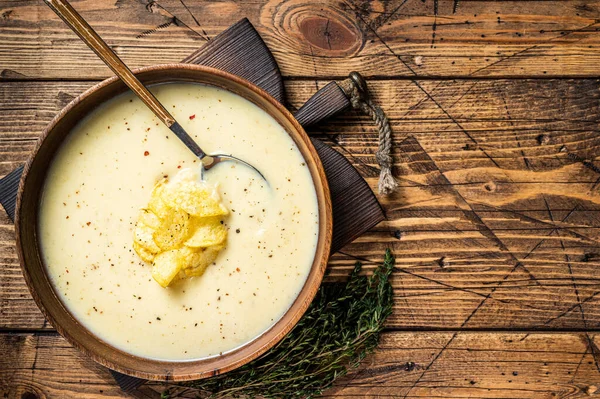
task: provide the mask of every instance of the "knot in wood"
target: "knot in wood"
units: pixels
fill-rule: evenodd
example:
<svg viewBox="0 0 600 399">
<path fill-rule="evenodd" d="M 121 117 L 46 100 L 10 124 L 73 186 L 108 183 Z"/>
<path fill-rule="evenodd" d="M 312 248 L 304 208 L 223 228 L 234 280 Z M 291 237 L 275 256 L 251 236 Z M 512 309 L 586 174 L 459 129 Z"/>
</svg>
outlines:
<svg viewBox="0 0 600 399">
<path fill-rule="evenodd" d="M 289 47 L 290 51 L 310 54 L 313 58 L 315 73 L 317 72 L 319 57 L 342 56 L 352 56 L 358 54 L 364 46 L 365 33 L 354 13 L 331 2 L 286 1 L 277 3 L 275 7 L 266 6 L 261 9 L 261 20 L 270 21 L 264 25 L 272 27 L 272 31 L 280 43 Z"/>
<path fill-rule="evenodd" d="M 491 181 L 484 184 L 484 187 L 486 191 L 491 192 L 495 191 L 497 187 L 495 183 L 496 182 Z"/>
<path fill-rule="evenodd" d="M 337 20 L 334 14 L 333 18 L 327 17 L 315 16 L 307 17 L 301 20 L 298 27 L 305 39 L 313 46 L 323 50 L 340 51 L 344 51 L 353 48 L 359 39 L 359 34 L 346 25 L 341 21 Z"/>
</svg>

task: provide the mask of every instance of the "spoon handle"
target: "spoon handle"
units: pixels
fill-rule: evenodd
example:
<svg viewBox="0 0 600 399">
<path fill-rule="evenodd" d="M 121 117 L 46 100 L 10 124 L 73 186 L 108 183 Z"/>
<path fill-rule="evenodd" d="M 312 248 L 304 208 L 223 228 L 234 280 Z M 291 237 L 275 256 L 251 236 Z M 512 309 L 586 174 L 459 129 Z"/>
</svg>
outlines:
<svg viewBox="0 0 600 399">
<path fill-rule="evenodd" d="M 89 48 L 93 50 L 106 65 L 156 114 L 159 119 L 177 135 L 192 152 L 202 160 L 206 155 L 195 142 L 176 121 L 173 117 L 150 91 L 139 81 L 131 71 L 123 62 L 73 7 L 69 4 L 67 0 L 44 0 L 49 7 L 75 32 Z"/>
</svg>

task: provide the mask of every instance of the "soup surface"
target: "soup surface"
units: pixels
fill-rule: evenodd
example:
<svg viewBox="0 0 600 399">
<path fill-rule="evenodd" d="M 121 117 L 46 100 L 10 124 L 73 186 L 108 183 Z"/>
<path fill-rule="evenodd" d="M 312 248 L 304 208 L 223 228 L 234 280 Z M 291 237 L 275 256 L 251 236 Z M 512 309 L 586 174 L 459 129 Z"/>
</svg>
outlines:
<svg viewBox="0 0 600 399">
<path fill-rule="evenodd" d="M 318 236 L 318 209 L 316 195 L 308 167 L 292 139 L 274 119 L 249 101 L 221 89 L 197 84 L 175 83 L 155 86 L 151 90 L 208 153 L 229 153 L 253 164 L 267 177 L 268 185 L 256 174 L 242 165 L 225 162 L 205 173 L 205 180 L 216 185 L 229 214 L 224 221 L 229 230 L 226 247 L 202 276 L 180 281 L 165 290 L 152 279 L 150 265 L 142 261 L 132 249 L 133 231 L 139 210 L 146 205 L 155 182 L 166 176 L 173 176 L 184 168 L 199 168 L 199 160 L 132 94 L 126 93 L 104 104 L 78 124 L 68 137 L 49 169 L 40 207 L 39 239 L 44 261 L 55 289 L 70 312 L 98 337 L 122 350 L 139 356 L 167 360 L 193 359 L 214 356 L 233 349 L 260 335 L 284 314 L 299 293 L 311 268 Z"/>
</svg>

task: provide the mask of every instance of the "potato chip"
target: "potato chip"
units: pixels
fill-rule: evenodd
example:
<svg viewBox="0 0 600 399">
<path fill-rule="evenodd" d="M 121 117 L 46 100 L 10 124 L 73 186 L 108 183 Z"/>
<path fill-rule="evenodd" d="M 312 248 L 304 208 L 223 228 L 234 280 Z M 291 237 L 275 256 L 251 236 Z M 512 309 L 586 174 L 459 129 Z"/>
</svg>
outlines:
<svg viewBox="0 0 600 399">
<path fill-rule="evenodd" d="M 144 224 L 138 222 L 135 229 L 134 234 L 134 242 L 138 244 L 147 250 L 152 253 L 158 253 L 161 249 L 154 240 L 153 236 L 154 230 Z"/>
<path fill-rule="evenodd" d="M 169 250 L 161 253 L 156 256 L 153 263 L 152 276 L 162 287 L 166 288 L 178 274 L 185 264 L 183 257 L 178 250 Z"/>
<path fill-rule="evenodd" d="M 185 246 L 178 249 L 177 250 L 182 257 L 185 263 L 184 268 L 189 268 L 194 261 L 195 257 L 196 256 L 198 251 L 194 248 L 190 248 Z"/>
<path fill-rule="evenodd" d="M 181 272 L 184 276 L 184 277 L 188 277 L 187 272 L 200 263 L 202 255 L 202 249 L 185 247 L 183 247 L 178 250 L 182 257 L 185 263 L 185 265 Z"/>
<path fill-rule="evenodd" d="M 191 222 L 193 233 L 187 241 L 185 241 L 185 245 L 189 247 L 201 247 L 205 248 L 214 245 L 222 244 L 227 239 L 227 230 L 221 222 L 220 217 L 212 217 L 200 218 L 194 217 Z"/>
<path fill-rule="evenodd" d="M 204 274 L 208 265 L 204 267 L 189 268 L 185 269 L 182 271 L 184 274 L 186 278 L 193 277 L 198 277 Z"/>
<path fill-rule="evenodd" d="M 217 258 L 219 253 L 223 248 L 223 246 L 213 246 L 205 249 L 200 255 L 201 255 L 194 267 L 206 267 L 213 263 Z"/>
<path fill-rule="evenodd" d="M 133 243 L 133 248 L 143 261 L 150 263 L 152 262 L 155 257 L 155 254 L 146 249 L 136 242 Z"/>
<path fill-rule="evenodd" d="M 160 220 L 155 213 L 148 209 L 141 209 L 140 212 L 138 219 L 138 223 L 141 223 L 155 230 L 159 228 L 161 224 Z"/>
<path fill-rule="evenodd" d="M 227 237 L 227 230 L 219 217 L 228 213 L 227 209 L 220 203 L 216 191 L 197 181 L 197 173 L 192 169 L 179 172 L 169 184 L 165 178 L 158 182 L 152 192 L 148 207 L 140 211 L 134 235 L 134 250 L 144 261 L 153 263 L 152 276 L 162 287 L 167 287 L 174 281 L 194 276 L 201 276 L 209 265 L 214 262 L 220 251 L 224 248 Z"/>
<path fill-rule="evenodd" d="M 172 208 L 171 207 L 161 220 L 159 228 L 154 231 L 153 238 L 160 249 L 164 251 L 176 248 L 188 238 L 189 234 L 190 216 L 186 212 Z"/>
<path fill-rule="evenodd" d="M 169 213 L 169 207 L 164 201 L 162 196 L 167 179 L 163 179 L 157 183 L 153 189 L 147 209 L 153 212 L 158 218 L 162 218 Z"/>
<path fill-rule="evenodd" d="M 187 263 L 190 267 L 183 269 L 187 277 L 198 276 L 202 275 L 205 271 L 207 267 L 215 261 L 220 251 L 224 247 L 220 246 L 214 246 L 195 252 L 189 259 L 189 263 Z"/>
<path fill-rule="evenodd" d="M 209 189 L 196 182 L 184 181 L 171 183 L 165 186 L 161 194 L 162 198 L 167 205 L 174 208 L 181 209 L 194 216 L 203 217 L 226 215 L 228 211 L 213 195 Z"/>
</svg>

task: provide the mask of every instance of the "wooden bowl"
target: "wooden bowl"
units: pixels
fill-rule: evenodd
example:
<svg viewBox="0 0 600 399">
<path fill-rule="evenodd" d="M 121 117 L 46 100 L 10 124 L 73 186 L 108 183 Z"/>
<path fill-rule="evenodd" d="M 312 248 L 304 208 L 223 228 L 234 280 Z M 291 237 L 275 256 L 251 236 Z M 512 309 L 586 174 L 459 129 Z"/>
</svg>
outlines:
<svg viewBox="0 0 600 399">
<path fill-rule="evenodd" d="M 332 233 L 332 214 L 329 188 L 320 159 L 302 127 L 282 105 L 258 87 L 238 77 L 219 70 L 203 66 L 184 64 L 169 64 L 138 69 L 134 72 L 144 84 L 184 81 L 213 85 L 240 95 L 260 107 L 281 124 L 293 139 L 308 164 L 317 194 L 319 214 L 319 237 L 313 264 L 302 290 L 285 315 L 275 324 L 261 335 L 239 348 L 217 357 L 189 361 L 162 361 L 138 357 L 120 350 L 101 340 L 76 320 L 66 308 L 57 295 L 50 281 L 40 255 L 40 249 L 37 239 L 37 228 L 39 204 L 46 174 L 53 157 L 72 128 L 86 115 L 103 102 L 125 91 L 127 87 L 115 77 L 106 80 L 94 86 L 68 104 L 49 124 L 26 166 L 20 184 L 15 217 L 17 250 L 25 280 L 34 299 L 41 311 L 63 337 L 85 354 L 101 364 L 122 373 L 145 379 L 180 381 L 198 379 L 226 372 L 253 360 L 280 341 L 294 326 L 304 313 L 315 295 L 323 277 L 329 255 Z"/>
</svg>

